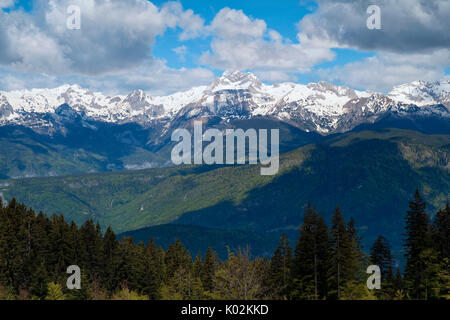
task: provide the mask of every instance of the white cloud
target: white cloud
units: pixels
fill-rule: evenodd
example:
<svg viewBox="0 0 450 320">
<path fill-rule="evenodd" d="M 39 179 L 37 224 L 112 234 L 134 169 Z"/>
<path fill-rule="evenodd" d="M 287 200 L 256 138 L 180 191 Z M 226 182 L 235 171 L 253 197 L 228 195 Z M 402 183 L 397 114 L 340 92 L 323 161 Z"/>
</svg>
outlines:
<svg viewBox="0 0 450 320">
<path fill-rule="evenodd" d="M 210 70 L 202 68 L 195 68 L 189 69 L 185 68 L 177 69 L 171 68 L 167 66 L 165 61 L 161 60 L 149 60 L 136 67 L 113 74 L 106 74 L 93 77 L 87 77 L 80 75 L 64 75 L 32 74 L 24 72 L 11 71 L 10 69 L 0 68 L 0 90 L 9 90 L 39 88 L 51 88 L 59 86 L 65 83 L 72 84 L 77 84 L 95 91 L 99 91 L 109 94 L 126 94 L 135 89 L 141 89 L 152 95 L 165 95 L 176 92 L 187 90 L 194 86 L 210 84 L 214 80 L 215 76 Z"/>
<path fill-rule="evenodd" d="M 182 32 L 179 36 L 180 40 L 187 40 L 198 37 L 200 35 L 204 32 L 204 20 L 198 15 L 194 13 L 192 9 L 184 10 L 180 2 L 168 2 L 163 6 L 162 11 L 168 17 L 172 17 L 172 27 L 175 25 L 179 26 L 182 30 Z"/>
<path fill-rule="evenodd" d="M 262 76 L 263 80 L 283 79 L 294 78 L 290 74 L 310 71 L 313 66 L 321 62 L 334 59 L 334 54 L 329 47 L 319 43 L 308 42 L 306 46 L 302 43 L 291 43 L 274 30 L 268 30 L 266 23 L 262 20 L 249 17 L 239 10 L 224 8 L 215 17 L 207 29 L 214 37 L 211 43 L 211 50 L 203 53 L 200 59 L 200 63 L 219 69 L 226 69 L 231 70 L 236 69 L 243 70 L 250 69 Z"/>
<path fill-rule="evenodd" d="M 178 47 L 177 47 L 171 50 L 174 52 L 178 55 L 180 60 L 183 61 L 185 61 L 185 57 L 188 51 L 187 47 L 183 45 Z"/>
<path fill-rule="evenodd" d="M 13 6 L 15 2 L 15 0 L 0 0 L 0 8 L 8 8 Z"/>
<path fill-rule="evenodd" d="M 299 23 L 300 32 L 298 36 L 300 42 L 304 44 L 311 43 L 337 48 L 350 48 L 355 50 L 372 51 L 376 52 L 375 56 L 330 69 L 319 70 L 318 75 L 330 81 L 339 81 L 357 88 L 381 91 L 389 90 L 392 86 L 416 80 L 435 80 L 442 79 L 445 75 L 445 69 L 450 66 L 450 0 L 431 0 L 427 1 L 413 0 L 382 1 L 375 3 L 370 0 L 353 1 L 349 0 L 318 0 L 319 7 L 317 11 L 304 17 Z M 378 4 L 381 9 L 381 30 L 370 30 L 366 27 L 367 9 L 370 4 Z"/>
<path fill-rule="evenodd" d="M 224 8 L 219 11 L 211 23 L 208 28 L 214 35 L 220 38 L 225 39 L 245 40 L 258 39 L 262 37 L 266 31 L 267 27 L 265 21 L 258 19 L 253 19 L 245 15 L 242 10 L 236 10 L 228 8 Z"/>
<path fill-rule="evenodd" d="M 145 63 L 137 68 L 125 73 L 108 77 L 101 79 L 104 83 L 100 84 L 99 88 L 107 84 L 114 84 L 118 87 L 122 87 L 131 90 L 136 88 L 140 88 L 154 95 L 162 95 L 187 90 L 195 86 L 203 85 L 212 83 L 215 77 L 214 73 L 208 69 L 200 68 L 186 68 L 174 69 L 167 66 L 164 60 L 156 60 L 150 63 Z"/>
<path fill-rule="evenodd" d="M 315 39 L 363 50 L 377 50 L 406 53 L 421 52 L 442 49 L 450 47 L 450 0 L 398 0 L 394 1 L 386 0 L 382 1 L 364 0 L 355 1 L 351 0 L 318 0 L 319 7 L 317 11 L 303 18 L 300 23 L 303 38 Z M 374 4 L 379 5 L 381 17 L 381 30 L 369 30 L 366 26 L 366 21 L 369 16 L 366 11 L 369 6 Z"/>
<path fill-rule="evenodd" d="M 445 78 L 445 68 L 448 67 L 450 59 L 450 50 L 446 49 L 442 49 L 427 53 L 405 54 L 382 52 L 375 56 L 367 58 L 361 61 L 350 63 L 343 66 L 330 69 L 322 69 L 318 71 L 319 75 L 330 81 L 339 81 L 345 84 L 356 88 L 365 89 L 369 89 L 375 91 L 385 91 L 390 90 L 393 86 L 417 80 L 427 80 L 425 81 L 439 80 Z"/>
<path fill-rule="evenodd" d="M 66 83 L 78 83 L 93 89 L 123 92 L 136 88 L 144 89 L 151 93 L 164 94 L 179 90 L 185 90 L 194 85 L 209 83 L 213 78 L 213 72 L 202 68 L 188 69 L 175 69 L 167 67 L 165 61 L 157 60 L 152 56 L 151 48 L 157 36 L 162 36 L 168 28 L 180 28 L 180 39 L 185 40 L 199 36 L 204 30 L 204 23 L 202 18 L 191 10 L 184 10 L 180 2 L 168 2 L 159 7 L 146 0 L 123 0 L 119 1 L 101 0 L 36 0 L 33 12 L 16 11 L 6 12 L 0 10 L 0 89 L 20 89 L 20 87 L 53 87 Z M 81 30 L 69 30 L 66 26 L 68 16 L 67 9 L 69 5 L 79 6 L 81 13 Z M 183 46 L 176 50 L 182 55 Z M 5 0 L 0 0 L 2 4 L 6 5 Z"/>
<path fill-rule="evenodd" d="M 294 75 L 291 73 L 280 71 L 273 70 L 271 71 L 257 71 L 256 70 L 255 75 L 261 79 L 274 83 L 286 82 L 287 81 L 294 82 L 298 81 L 298 77 Z"/>
<path fill-rule="evenodd" d="M 184 11 L 180 3 L 170 2 L 160 8 L 145 0 L 127 0 L 119 1 L 97 0 L 56 0 L 47 1 L 41 0 L 37 6 L 37 12 L 30 14 L 20 12 L 0 13 L 0 44 L 4 43 L 8 50 L 0 51 L 0 63 L 21 71 L 40 72 L 65 75 L 69 73 L 97 76 L 102 74 L 118 72 L 134 67 L 151 58 L 151 48 L 157 36 L 163 34 L 167 28 L 174 28 L 178 27 L 182 29 L 181 38 L 185 39 L 196 36 L 203 26 L 203 20 L 191 10 Z M 79 6 L 81 10 L 81 30 L 66 29 L 67 9 L 69 5 Z"/>
</svg>

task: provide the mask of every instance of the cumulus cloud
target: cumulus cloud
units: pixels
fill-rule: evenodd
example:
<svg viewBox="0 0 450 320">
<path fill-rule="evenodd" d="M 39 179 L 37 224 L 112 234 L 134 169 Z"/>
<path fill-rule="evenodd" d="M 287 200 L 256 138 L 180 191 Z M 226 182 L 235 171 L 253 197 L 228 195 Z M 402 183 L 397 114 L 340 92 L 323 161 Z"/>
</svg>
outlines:
<svg viewBox="0 0 450 320">
<path fill-rule="evenodd" d="M 73 74 L 61 75 L 56 76 L 47 74 L 32 74 L 25 72 L 16 71 L 12 72 L 10 69 L 0 68 L 0 90 L 14 90 L 38 88 L 51 88 L 59 86 L 63 84 L 78 84 L 83 87 L 113 95 L 120 94 L 126 94 L 135 89 L 141 89 L 152 95 L 165 95 L 176 92 L 187 90 L 194 86 L 204 85 L 213 81 L 215 76 L 213 72 L 207 69 L 201 68 L 184 68 L 178 69 L 167 67 L 165 60 L 149 60 L 136 67 L 124 71 L 111 74 L 105 74 L 94 77 L 87 77 L 80 75 Z"/>
<path fill-rule="evenodd" d="M 250 70 L 264 80 L 273 82 L 296 81 L 299 73 L 318 73 L 322 78 L 345 83 L 354 87 L 383 90 L 397 84 L 417 79 L 432 80 L 444 77 L 446 68 L 450 66 L 450 0 L 379 0 L 375 3 L 371 0 L 318 0 L 318 9 L 304 17 L 297 23 L 298 32 L 296 40 L 288 39 L 275 30 L 269 28 L 264 20 L 251 17 L 240 10 L 222 8 L 208 25 L 194 11 L 184 9 L 179 2 L 170 2 L 157 6 L 146 0 L 36 0 L 33 13 L 16 10 L 8 12 L 0 9 L 0 88 L 59 85 L 63 81 L 122 91 L 139 87 L 155 94 L 169 93 L 212 81 L 212 71 L 202 67 L 191 69 L 175 69 L 168 67 L 165 61 L 154 58 L 151 50 L 156 38 L 163 35 L 169 27 L 179 29 L 178 37 L 181 42 L 201 36 L 209 36 L 209 50 L 202 52 L 199 61 L 201 65 L 221 70 Z M 361 51 L 374 51 L 376 56 L 333 68 L 315 70 L 317 64 L 335 59 L 336 54 L 333 48 L 349 48 Z M 381 7 L 381 30 L 366 29 L 367 7 L 374 3 Z M 66 27 L 68 5 L 80 6 L 81 12 L 81 30 L 70 30 Z M 174 50 L 182 62 L 188 50 L 187 43 L 174 45 Z M 12 6 L 15 0 L 0 0 L 0 8 Z"/>
<path fill-rule="evenodd" d="M 201 68 L 191 69 L 175 69 L 167 67 L 165 61 L 155 59 L 152 55 L 151 50 L 157 36 L 162 36 L 168 28 L 180 28 L 179 40 L 185 40 L 197 37 L 204 29 L 204 20 L 191 10 L 184 10 L 180 2 L 167 2 L 159 7 L 146 0 L 124 0 L 120 1 L 98 0 L 36 0 L 34 12 L 30 13 L 16 10 L 9 12 L 0 11 L 0 74 L 2 78 L 0 85 L 5 89 L 17 89 L 21 87 L 33 87 L 56 86 L 66 82 L 89 86 L 95 89 L 117 91 L 140 88 L 156 94 L 164 94 L 189 88 L 194 85 L 212 80 L 213 76 L 211 71 Z M 77 30 L 67 29 L 68 6 L 79 6 L 81 15 L 81 28 Z M 5 7 L 9 2 L 0 0 Z"/>
<path fill-rule="evenodd" d="M 361 89 L 367 89 L 384 92 L 389 90 L 396 85 L 417 80 L 439 80 L 445 78 L 445 70 L 450 60 L 450 50 L 446 49 L 442 49 L 427 53 L 403 54 L 388 52 L 381 52 L 376 56 L 367 58 L 362 61 L 353 62 L 340 67 L 335 67 L 331 69 L 322 69 L 317 72 L 324 78 L 330 81 L 339 81 L 350 86 Z"/>
<path fill-rule="evenodd" d="M 157 36 L 163 34 L 167 28 L 174 28 L 178 27 L 182 29 L 181 38 L 185 39 L 195 36 L 203 27 L 203 20 L 191 10 L 184 11 L 181 4 L 177 2 L 165 4 L 160 8 L 145 0 L 129 0 L 119 1 L 97 0 L 52 0 L 39 2 L 38 11 L 31 14 L 21 12 L 1 13 L 0 22 L 0 43 L 5 44 L 7 49 L 0 52 L 0 63 L 5 64 L 22 71 L 66 74 L 70 72 L 88 75 L 98 75 L 121 71 L 138 65 L 144 61 L 151 59 L 151 48 Z M 81 30 L 70 30 L 66 26 L 68 16 L 67 11 L 69 5 L 79 6 L 81 13 Z"/>
<path fill-rule="evenodd" d="M 137 68 L 118 75 L 108 76 L 96 80 L 96 83 L 90 82 L 89 86 L 101 88 L 111 84 L 116 87 L 120 86 L 126 90 L 132 90 L 140 88 L 154 95 L 163 95 L 189 89 L 192 87 L 211 83 L 215 77 L 214 73 L 208 69 L 200 68 L 186 68 L 176 69 L 168 67 L 165 61 L 161 60 L 155 60 L 155 61 L 144 63 Z"/>
<path fill-rule="evenodd" d="M 445 69 L 450 66 L 450 1 L 444 0 L 402 0 L 392 1 L 382 0 L 374 2 L 367 0 L 354 1 L 346 0 L 318 0 L 319 6 L 317 11 L 310 15 L 305 16 L 299 23 L 300 32 L 299 39 L 314 42 L 323 43 L 336 48 L 348 48 L 366 51 L 376 51 L 376 56 L 330 69 L 319 69 L 319 75 L 329 80 L 336 80 L 355 87 L 380 91 L 385 91 L 395 85 L 415 80 L 435 80 L 445 78 Z M 381 30 L 369 30 L 366 26 L 366 21 L 369 15 L 365 12 L 371 4 L 378 4 L 381 10 Z"/>
<path fill-rule="evenodd" d="M 207 29 L 213 37 L 210 50 L 203 53 L 200 59 L 201 63 L 220 69 L 234 69 L 245 70 L 250 69 L 262 76 L 264 80 L 281 79 L 293 79 L 292 73 L 305 72 L 310 71 L 312 66 L 324 61 L 333 60 L 334 54 L 329 47 L 320 43 L 293 43 L 284 39 L 277 31 L 268 29 L 266 23 L 262 20 L 249 17 L 241 10 L 236 10 L 224 7 L 215 17 Z"/>
<path fill-rule="evenodd" d="M 402 53 L 421 52 L 446 48 L 450 48 L 450 0 L 398 0 L 394 1 L 388 0 L 361 0 L 357 1 L 347 0 L 318 0 L 319 6 L 317 11 L 304 17 L 299 24 L 302 31 L 302 38 L 316 39 L 363 50 L 381 50 Z M 369 30 L 366 26 L 366 21 L 369 16 L 366 11 L 369 6 L 374 4 L 379 5 L 381 12 L 381 30 Z"/>
</svg>

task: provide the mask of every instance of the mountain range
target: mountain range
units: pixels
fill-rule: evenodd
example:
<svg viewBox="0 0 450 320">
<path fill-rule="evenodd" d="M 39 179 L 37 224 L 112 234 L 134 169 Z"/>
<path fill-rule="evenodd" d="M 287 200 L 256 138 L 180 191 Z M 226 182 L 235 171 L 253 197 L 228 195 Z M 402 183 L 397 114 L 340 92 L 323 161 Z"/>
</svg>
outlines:
<svg viewBox="0 0 450 320">
<path fill-rule="evenodd" d="M 87 121 L 96 121 L 120 124 L 127 123 L 137 123 L 145 127 L 154 127 L 156 123 L 163 123 L 162 134 L 176 120 L 212 116 L 217 116 L 224 120 L 263 117 L 272 118 L 289 123 L 307 132 L 316 132 L 324 135 L 348 131 L 363 123 L 373 123 L 389 115 L 395 115 L 399 117 L 429 116 L 450 117 L 450 81 L 431 82 L 417 81 L 395 87 L 387 94 L 376 93 L 368 91 L 359 91 L 325 82 L 307 84 L 283 83 L 271 85 L 263 84 L 253 73 L 226 72 L 209 86 L 195 87 L 187 91 L 165 96 L 151 96 L 139 89 L 126 95 L 116 95 L 110 96 L 84 89 L 77 85 L 66 85 L 53 89 L 38 89 L 4 92 L 0 91 L 0 125 L 20 124 L 43 132 L 44 128 L 50 134 L 59 128 L 55 124 L 64 119 L 72 119 L 78 116 Z"/>
<path fill-rule="evenodd" d="M 134 91 L 127 95 L 110 96 L 84 89 L 77 85 L 66 85 L 53 89 L 37 89 L 0 92 L 0 148 L 6 152 L 0 153 L 0 178 L 12 178 L 48 176 L 161 167 L 170 166 L 171 134 L 177 128 L 192 128 L 193 120 L 201 119 L 206 127 L 224 128 L 280 128 L 281 152 L 285 152 L 322 139 L 327 136 L 353 131 L 394 127 L 421 131 L 425 133 L 444 134 L 450 133 L 450 81 L 430 82 L 417 81 L 396 87 L 386 94 L 361 91 L 324 82 L 306 84 L 285 83 L 270 85 L 263 84 L 253 73 L 225 72 L 209 86 L 196 87 L 187 91 L 161 97 L 151 96 L 140 90 Z"/>
<path fill-rule="evenodd" d="M 450 199 L 450 81 L 425 82 L 417 81 L 395 87 L 387 94 L 356 90 L 324 82 L 306 84 L 285 83 L 266 85 L 251 73 L 226 72 L 209 85 L 162 97 L 151 96 L 140 90 L 124 95 L 109 96 L 73 85 L 66 85 L 53 89 L 40 89 L 0 92 L 0 197 L 8 200 L 14 197 L 39 211 L 61 213 L 78 224 L 92 218 L 105 227 L 111 225 L 116 231 L 143 241 L 154 235 L 165 246 L 179 236 L 192 252 L 206 251 L 205 244 L 211 244 L 222 256 L 226 256 L 226 244 L 236 246 L 250 243 L 258 256 L 270 254 L 281 232 L 286 232 L 291 239 L 295 239 L 306 202 L 313 202 L 328 220 L 335 205 L 340 205 L 346 217 L 354 216 L 363 237 L 366 249 L 379 233 L 389 236 L 397 253 L 401 247 L 403 215 L 416 188 L 420 190 L 428 204 L 428 212 L 432 215 Z M 171 133 L 178 128 L 192 129 L 193 120 L 202 120 L 204 125 L 222 130 L 226 128 L 280 128 L 280 171 L 276 176 L 261 177 L 258 166 L 171 166 L 170 153 L 172 148 Z"/>
<path fill-rule="evenodd" d="M 430 135 L 408 130 L 382 129 L 347 133 L 330 137 L 281 154 L 279 174 L 272 176 L 261 176 L 258 165 L 224 166 L 181 166 L 141 170 L 99 173 L 54 177 L 0 180 L 0 195 L 9 201 L 13 196 L 32 207 L 38 212 L 60 213 L 79 224 L 91 218 L 100 223 L 102 227 L 112 226 L 115 231 L 145 241 L 152 236 L 159 239 L 158 243 L 165 245 L 180 237 L 194 255 L 200 250 L 204 253 L 209 244 L 226 256 L 226 244 L 235 246 L 250 243 L 256 255 L 271 254 L 282 231 L 287 233 L 293 241 L 297 235 L 306 203 L 312 202 L 328 221 L 334 209 L 338 204 L 347 220 L 353 215 L 367 250 L 378 235 L 383 234 L 390 240 L 396 252 L 400 252 L 404 219 L 408 205 L 416 189 L 420 189 L 427 204 L 427 211 L 432 217 L 450 198 L 450 135 Z"/>
</svg>

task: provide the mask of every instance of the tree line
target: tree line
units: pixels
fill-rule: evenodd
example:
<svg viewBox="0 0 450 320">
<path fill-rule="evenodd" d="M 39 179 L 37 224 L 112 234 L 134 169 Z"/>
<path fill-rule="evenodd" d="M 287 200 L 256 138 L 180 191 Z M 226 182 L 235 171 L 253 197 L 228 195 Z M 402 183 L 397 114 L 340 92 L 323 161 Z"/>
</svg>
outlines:
<svg viewBox="0 0 450 320">
<path fill-rule="evenodd" d="M 297 243 L 292 248 L 285 234 L 281 236 L 279 244 L 271 258 L 253 258 L 248 247 L 233 250 L 229 249 L 228 259 L 220 261 L 216 252 L 209 247 L 204 257 L 199 253 L 194 259 L 178 239 L 165 250 L 159 247 L 152 238 L 145 244 L 141 242 L 136 244 L 132 238 L 118 239 L 110 227 L 103 234 L 99 224 L 89 220 L 79 227 L 73 222 L 66 222 L 63 215 L 47 216 L 41 212 L 37 214 L 31 209 L 13 199 L 5 206 L 0 197 L 0 299 L 49 299 L 53 300 L 74 299 L 196 299 L 236 299 L 240 300 L 263 299 L 297 300 L 310 299 L 377 299 L 392 300 L 415 299 L 450 299 L 450 207 L 448 203 L 445 208 L 438 211 L 433 220 L 426 214 L 426 205 L 417 190 L 405 217 L 405 230 L 404 251 L 406 264 L 403 272 L 394 266 L 390 245 L 387 239 L 380 235 L 372 245 L 368 254 L 364 253 L 359 235 L 353 217 L 346 221 L 339 207 L 335 209 L 329 226 L 313 205 L 307 204 Z M 68 290 L 66 286 L 67 268 L 70 264 L 81 267 L 81 290 Z M 368 276 L 366 270 L 368 265 L 379 265 L 381 272 L 381 290 L 368 290 L 366 283 Z"/>
</svg>

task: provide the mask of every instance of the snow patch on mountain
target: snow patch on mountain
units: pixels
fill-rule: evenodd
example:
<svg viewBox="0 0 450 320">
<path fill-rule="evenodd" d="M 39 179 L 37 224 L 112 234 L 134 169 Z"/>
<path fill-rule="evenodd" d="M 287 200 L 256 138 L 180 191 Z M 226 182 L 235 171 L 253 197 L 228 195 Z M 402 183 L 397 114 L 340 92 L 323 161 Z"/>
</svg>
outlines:
<svg viewBox="0 0 450 320">
<path fill-rule="evenodd" d="M 152 96 L 139 89 L 125 95 L 110 96 L 88 90 L 77 85 L 65 85 L 52 89 L 17 90 L 8 92 L 0 92 L 0 124 L 20 124 L 32 127 L 53 125 L 46 120 L 45 114 L 56 114 L 59 107 L 65 105 L 84 117 L 98 121 L 119 123 L 130 122 L 137 122 L 145 125 L 159 120 L 189 119 L 214 115 L 226 120 L 259 116 L 276 118 L 293 124 L 304 130 L 327 134 L 332 132 L 349 130 L 357 124 L 367 121 L 372 122 L 378 116 L 390 111 L 399 113 L 412 112 L 444 116 L 448 116 L 450 108 L 450 80 L 432 82 L 416 81 L 395 87 L 387 95 L 365 91 L 359 91 L 325 82 L 311 83 L 306 85 L 289 82 L 269 85 L 262 83 L 254 74 L 235 71 L 226 71 L 209 86 L 199 86 L 183 92 L 179 92 L 166 96 Z M 444 105 L 447 109 L 441 110 L 437 105 Z"/>
</svg>

